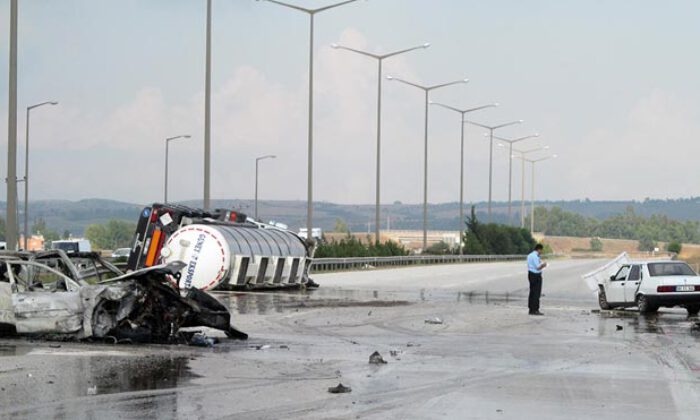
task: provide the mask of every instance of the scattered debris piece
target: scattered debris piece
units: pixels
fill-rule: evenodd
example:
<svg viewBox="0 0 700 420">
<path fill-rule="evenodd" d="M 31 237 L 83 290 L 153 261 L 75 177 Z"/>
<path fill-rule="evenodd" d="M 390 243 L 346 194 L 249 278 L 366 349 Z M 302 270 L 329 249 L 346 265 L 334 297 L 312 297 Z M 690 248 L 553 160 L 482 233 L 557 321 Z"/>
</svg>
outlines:
<svg viewBox="0 0 700 420">
<path fill-rule="evenodd" d="M 349 393 L 353 390 L 349 387 L 345 386 L 341 383 L 340 382 L 337 386 L 328 388 L 328 392 L 333 394 L 348 393 Z"/>
<path fill-rule="evenodd" d="M 88 387 L 87 390 L 87 395 L 97 395 L 97 387 L 95 384 L 94 386 Z"/>
<path fill-rule="evenodd" d="M 258 345 L 254 347 L 256 348 L 254 349 L 259 350 L 265 350 L 270 348 L 270 345 Z"/>
<path fill-rule="evenodd" d="M 371 316 L 372 315 L 372 311 L 371 310 L 368 312 L 368 316 Z"/>
<path fill-rule="evenodd" d="M 191 339 L 189 340 L 189 344 L 193 346 L 206 347 L 212 347 L 220 341 L 214 337 L 209 337 L 202 333 L 198 333 L 193 335 Z"/>
<path fill-rule="evenodd" d="M 49 347 L 52 348 L 61 348 L 61 345 L 59 344 L 50 344 Z"/>
<path fill-rule="evenodd" d="M 616 331 L 620 331 L 623 330 L 623 326 L 621 325 L 616 325 Z"/>
<path fill-rule="evenodd" d="M 384 360 L 380 353 L 376 351 L 370 355 L 369 359 L 369 363 L 372 364 L 387 364 L 388 362 Z"/>
<path fill-rule="evenodd" d="M 436 325 L 443 324 L 443 320 L 442 320 L 438 317 L 433 317 L 435 318 L 430 318 L 425 320 L 425 323 L 428 324 L 432 324 Z"/>
<path fill-rule="evenodd" d="M 599 309 L 593 309 L 589 312 L 594 313 L 599 313 L 602 311 Z"/>
<path fill-rule="evenodd" d="M 390 350 L 390 355 L 393 357 L 397 357 L 399 353 L 399 351 L 397 350 Z"/>
<path fill-rule="evenodd" d="M 289 346 L 287 345 L 280 345 L 279 349 L 280 348 L 281 349 L 285 349 L 289 350 Z"/>
</svg>

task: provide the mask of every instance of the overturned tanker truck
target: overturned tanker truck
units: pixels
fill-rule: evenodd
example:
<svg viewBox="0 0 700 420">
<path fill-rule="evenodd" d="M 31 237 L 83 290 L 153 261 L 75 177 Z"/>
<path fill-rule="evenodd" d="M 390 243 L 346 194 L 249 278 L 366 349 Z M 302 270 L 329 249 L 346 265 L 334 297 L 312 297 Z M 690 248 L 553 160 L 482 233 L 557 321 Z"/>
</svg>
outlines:
<svg viewBox="0 0 700 420">
<path fill-rule="evenodd" d="M 154 204 L 143 209 L 139 219 L 127 265 L 128 271 L 176 261 L 185 262 L 177 285 L 182 289 L 196 288 L 202 290 L 261 289 L 289 287 L 319 287 L 308 275 L 313 253 L 313 245 L 309 245 L 295 233 L 248 219 L 246 215 L 232 210 L 220 209 L 209 211 L 171 204 Z"/>
</svg>

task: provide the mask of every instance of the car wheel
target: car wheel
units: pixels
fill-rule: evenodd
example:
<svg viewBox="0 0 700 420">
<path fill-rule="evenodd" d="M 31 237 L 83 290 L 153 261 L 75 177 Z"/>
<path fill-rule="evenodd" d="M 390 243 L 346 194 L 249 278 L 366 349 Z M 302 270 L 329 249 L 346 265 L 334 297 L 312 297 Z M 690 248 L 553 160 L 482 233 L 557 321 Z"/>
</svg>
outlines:
<svg viewBox="0 0 700 420">
<path fill-rule="evenodd" d="M 600 288 L 598 292 L 598 300 L 600 308 L 604 310 L 608 310 L 612 308 L 611 307 L 607 300 L 607 298 L 605 292 L 603 288 Z"/>
<path fill-rule="evenodd" d="M 700 311 L 700 305 L 696 304 L 691 304 L 693 305 L 686 305 L 686 310 L 688 311 L 688 315 L 691 316 L 697 316 Z"/>
<path fill-rule="evenodd" d="M 641 314 L 647 314 L 655 312 L 658 310 L 658 307 L 651 305 L 648 300 L 646 296 L 642 294 L 639 294 L 636 300 L 637 306 Z"/>
</svg>

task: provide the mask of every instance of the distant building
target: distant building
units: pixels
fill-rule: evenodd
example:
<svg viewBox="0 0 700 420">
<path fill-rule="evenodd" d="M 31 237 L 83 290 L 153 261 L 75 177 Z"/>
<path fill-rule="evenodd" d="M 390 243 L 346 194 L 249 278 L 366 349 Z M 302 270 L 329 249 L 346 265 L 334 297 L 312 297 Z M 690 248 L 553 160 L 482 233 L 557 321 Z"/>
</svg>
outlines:
<svg viewBox="0 0 700 420">
<path fill-rule="evenodd" d="M 28 238 L 27 245 L 27 250 L 32 251 L 39 251 L 45 249 L 45 238 L 40 234 L 36 235 L 33 235 Z M 20 247 L 23 248 L 24 246 L 24 237 L 25 236 L 21 235 L 19 241 Z"/>
</svg>

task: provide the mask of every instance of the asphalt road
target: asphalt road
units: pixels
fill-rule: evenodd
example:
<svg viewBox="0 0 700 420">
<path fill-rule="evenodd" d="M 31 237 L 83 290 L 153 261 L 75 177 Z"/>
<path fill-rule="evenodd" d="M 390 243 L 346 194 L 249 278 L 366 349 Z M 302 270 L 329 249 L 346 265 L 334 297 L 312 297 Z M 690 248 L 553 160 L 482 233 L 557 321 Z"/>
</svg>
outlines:
<svg viewBox="0 0 700 420">
<path fill-rule="evenodd" d="M 545 274 L 543 306 L 544 317 L 527 316 L 527 284 L 523 262 L 419 267 L 314 276 L 323 287 L 310 293 L 261 293 L 217 294 L 235 313 L 235 325 L 252 336 L 248 342 L 225 341 L 211 348 L 31 342 L 23 339 L 0 339 L 0 418 L 204 418 L 269 419 L 273 418 L 468 419 L 622 419 L 691 419 L 700 415 L 700 335 L 691 330 L 697 319 L 689 319 L 683 310 L 661 310 L 660 315 L 646 318 L 632 312 L 598 313 L 596 299 L 579 277 L 599 265 L 602 261 L 555 260 Z M 341 382 L 353 390 L 349 394 L 329 394 L 326 389 Z M 367 362 L 372 352 L 379 351 L 388 364 L 372 365 Z M 438 317 L 442 323 L 425 323 Z"/>
</svg>

